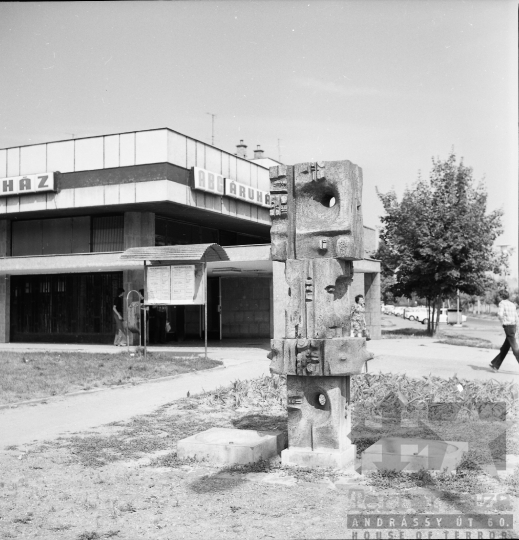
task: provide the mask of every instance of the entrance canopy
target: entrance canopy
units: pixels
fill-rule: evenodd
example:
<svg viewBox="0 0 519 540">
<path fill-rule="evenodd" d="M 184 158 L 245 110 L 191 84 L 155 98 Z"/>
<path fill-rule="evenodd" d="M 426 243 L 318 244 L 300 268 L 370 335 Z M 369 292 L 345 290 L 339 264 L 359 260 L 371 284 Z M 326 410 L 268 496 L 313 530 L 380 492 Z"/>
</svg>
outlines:
<svg viewBox="0 0 519 540">
<path fill-rule="evenodd" d="M 212 244 L 199 244 L 150 247 L 142 247 L 130 248 L 121 254 L 120 259 L 133 260 L 150 261 L 153 263 L 164 263 L 168 262 L 175 263 L 204 262 L 230 261 L 226 251 L 219 245 L 214 243 Z"/>
</svg>

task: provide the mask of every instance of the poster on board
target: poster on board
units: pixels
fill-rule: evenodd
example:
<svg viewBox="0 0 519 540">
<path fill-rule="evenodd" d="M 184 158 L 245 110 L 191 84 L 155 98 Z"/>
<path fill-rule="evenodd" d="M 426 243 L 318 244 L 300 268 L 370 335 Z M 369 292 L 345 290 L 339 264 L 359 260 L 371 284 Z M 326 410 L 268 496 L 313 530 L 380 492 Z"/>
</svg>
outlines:
<svg viewBox="0 0 519 540">
<path fill-rule="evenodd" d="M 146 287 L 147 287 L 147 304 L 168 305 L 203 305 L 205 302 L 205 292 L 206 272 L 203 264 L 189 264 L 191 265 L 157 266 L 151 266 L 147 267 Z"/>
<path fill-rule="evenodd" d="M 157 267 L 149 267 L 147 270 L 147 303 L 152 304 L 170 304 L 171 290 L 170 267 L 155 266 Z"/>
<path fill-rule="evenodd" d="M 179 265 L 177 266 L 171 266 L 171 289 L 170 300 L 171 304 L 177 304 L 192 303 L 195 295 L 195 265 Z"/>
</svg>

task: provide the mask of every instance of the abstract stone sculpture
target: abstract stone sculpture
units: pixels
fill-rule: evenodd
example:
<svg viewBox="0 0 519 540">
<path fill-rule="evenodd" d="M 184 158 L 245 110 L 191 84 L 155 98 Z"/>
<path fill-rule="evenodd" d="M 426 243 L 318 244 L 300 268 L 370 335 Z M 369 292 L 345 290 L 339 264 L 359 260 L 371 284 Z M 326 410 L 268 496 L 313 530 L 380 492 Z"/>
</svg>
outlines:
<svg viewBox="0 0 519 540">
<path fill-rule="evenodd" d="M 350 338 L 350 317 L 351 305 L 349 291 L 353 276 L 353 260 L 363 259 L 363 229 L 361 207 L 362 169 L 348 161 L 297 164 L 293 166 L 278 166 L 270 169 L 271 187 L 271 259 L 284 263 L 284 282 L 274 282 L 274 287 L 284 295 L 285 316 L 284 337 L 271 340 L 271 372 L 287 375 L 288 407 L 288 448 L 281 453 L 284 464 L 346 468 L 353 467 L 355 448 L 348 437 L 351 430 L 350 376 L 360 373 L 366 360 L 373 356 L 366 350 L 364 338 Z"/>
</svg>

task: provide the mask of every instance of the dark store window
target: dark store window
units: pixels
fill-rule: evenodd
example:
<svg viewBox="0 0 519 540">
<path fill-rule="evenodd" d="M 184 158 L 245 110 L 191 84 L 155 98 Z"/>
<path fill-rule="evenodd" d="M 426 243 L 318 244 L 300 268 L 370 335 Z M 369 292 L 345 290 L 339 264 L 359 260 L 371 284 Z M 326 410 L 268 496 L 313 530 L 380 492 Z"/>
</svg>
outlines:
<svg viewBox="0 0 519 540">
<path fill-rule="evenodd" d="M 73 342 L 109 343 L 113 341 L 114 331 L 112 305 L 117 289 L 122 286 L 123 277 L 122 272 L 103 273 L 11 276 L 11 341 L 38 341 L 75 343 Z"/>
<path fill-rule="evenodd" d="M 124 216 L 101 216 L 92 218 L 92 252 L 99 252 L 122 251 L 124 248 Z"/>
</svg>

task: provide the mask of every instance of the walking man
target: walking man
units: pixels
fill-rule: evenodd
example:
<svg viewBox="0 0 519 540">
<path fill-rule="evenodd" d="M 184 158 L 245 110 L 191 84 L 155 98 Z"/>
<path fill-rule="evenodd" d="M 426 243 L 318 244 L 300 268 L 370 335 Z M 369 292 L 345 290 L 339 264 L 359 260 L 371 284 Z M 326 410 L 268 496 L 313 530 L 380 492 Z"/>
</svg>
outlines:
<svg viewBox="0 0 519 540">
<path fill-rule="evenodd" d="M 505 331 L 505 340 L 498 355 L 493 359 L 490 365 L 493 371 L 498 371 L 510 348 L 511 348 L 516 359 L 519 363 L 519 346 L 516 339 L 516 332 L 518 321 L 518 317 L 515 304 L 509 301 L 509 293 L 505 290 L 500 293 L 501 302 L 499 304 L 498 316 Z"/>
</svg>

